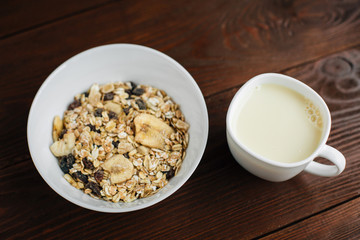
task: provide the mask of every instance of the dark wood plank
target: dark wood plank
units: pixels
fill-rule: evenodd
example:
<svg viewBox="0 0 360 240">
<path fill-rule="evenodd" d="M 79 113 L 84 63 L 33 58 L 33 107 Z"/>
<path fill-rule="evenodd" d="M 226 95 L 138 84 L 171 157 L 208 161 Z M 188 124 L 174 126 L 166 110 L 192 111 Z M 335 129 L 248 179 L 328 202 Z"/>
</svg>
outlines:
<svg viewBox="0 0 360 240">
<path fill-rule="evenodd" d="M 0 59 L 1 79 L 16 79 L 19 84 L 29 81 L 36 85 L 29 90 L 33 92 L 53 69 L 68 58 L 81 51 L 91 47 L 108 43 L 129 42 L 146 45 L 163 51 L 183 64 L 195 78 L 206 96 L 210 95 L 222 89 L 230 88 L 244 82 L 252 76 L 262 72 L 275 72 L 360 44 L 360 40 L 358 30 L 360 26 L 360 1 L 345 2 L 331 1 L 281 1 L 277 2 L 267 1 L 229 1 L 211 0 L 205 4 L 201 1 L 191 1 L 147 1 L 148 8 L 144 7 L 143 1 L 120 1 L 100 9 L 82 14 L 75 18 L 68 18 L 63 20 L 0 42 L 0 55 L 8 57 Z M 22 67 L 22 72 L 16 71 L 19 63 Z"/>
<path fill-rule="evenodd" d="M 272 234 L 260 239 L 310 239 L 314 240 L 319 239 L 325 239 L 329 240 L 334 239 L 346 239 L 348 240 L 360 238 L 360 214 L 359 210 L 360 202 L 360 198 L 355 199 L 355 200 L 348 202 L 330 210 L 310 218 L 273 234 Z"/>
<path fill-rule="evenodd" d="M 84 0 L 78 1 L 62 0 L 64 1 L 48 0 L 33 1 L 21 0 L 8 0 L 0 2 L 0 38 L 9 37 L 16 34 L 48 23 L 68 16 L 95 8 L 109 2 L 108 0 L 94 0 L 88 1 Z"/>
<path fill-rule="evenodd" d="M 359 20 L 359 1 L 230 1 L 210 0 L 205 3 L 201 1 L 147 1 L 145 6 L 143 1 L 122 1 L 54 22 L 0 41 L 0 144 L 0 237 L 25 239 L 40 238 L 48 239 L 57 238 L 95 238 L 215 239 L 224 238 L 247 239 L 261 236 L 320 213 L 346 201 L 359 198 L 360 151 L 358 147 L 360 140 L 359 47 L 330 56 L 329 54 L 360 44 Z M 90 47 L 113 42 L 130 42 L 150 46 L 165 52 L 185 66 L 195 78 L 206 97 L 210 120 L 210 131 L 207 149 L 199 167 L 189 181 L 171 197 L 152 207 L 131 213 L 117 214 L 103 214 L 80 208 L 63 199 L 47 186 L 36 171 L 31 161 L 26 143 L 26 121 L 31 102 L 38 88 L 49 73 L 58 65 L 71 56 Z M 279 183 L 270 183 L 254 177 L 239 166 L 232 157 L 228 149 L 225 136 L 225 116 L 230 100 L 242 83 L 256 74 L 269 71 L 274 72 L 281 71 L 297 78 L 310 85 L 324 97 L 332 113 L 333 125 L 329 143 L 344 153 L 347 159 L 347 169 L 337 178 L 321 178 L 304 173 L 287 182 Z M 344 229 L 353 227 L 352 223 L 344 222 Z"/>
<path fill-rule="evenodd" d="M 284 73 L 296 77 L 310 85 L 326 99 L 332 112 L 334 124 L 329 143 L 344 153 L 347 158 L 347 168 L 340 176 L 333 178 L 323 178 L 304 173 L 286 182 L 274 183 L 264 181 L 248 173 L 237 164 L 229 152 L 225 137 L 225 116 L 228 105 L 237 88 L 213 95 L 206 99 L 210 118 L 210 133 L 206 152 L 198 168 L 188 182 L 172 196 L 155 206 L 136 212 L 120 214 L 105 214 L 93 212 L 77 207 L 58 196 L 42 181 L 26 154 L 22 154 L 23 162 L 12 165 L 0 171 L 0 187 L 2 191 L 0 202 L 3 207 L 0 217 L 2 236 L 14 236 L 20 238 L 40 237 L 45 238 L 61 237 L 66 238 L 80 237 L 87 238 L 109 238 L 113 237 L 132 238 L 136 232 L 138 238 L 174 238 L 197 239 L 239 238 L 246 239 L 257 237 L 273 231 L 316 214 L 350 199 L 359 197 L 360 180 L 358 176 L 360 171 L 360 151 L 358 147 L 360 142 L 359 125 L 359 101 L 343 101 L 336 98 L 342 79 L 351 76 L 357 83 L 359 78 L 357 74 L 360 65 L 357 61 L 360 54 L 359 49 L 352 49 Z M 341 77 L 333 78 L 324 73 L 323 68 L 333 59 L 343 58 L 352 64 L 351 71 Z M 344 229 L 353 227 L 352 223 L 344 222 Z M 337 73 L 341 72 L 342 68 L 335 67 Z M 327 84 L 332 81 L 339 82 L 338 84 Z M 331 96 L 323 93 L 332 92 Z M 358 99 L 360 92 L 353 99 Z M 314 84 L 322 80 L 322 84 Z"/>
<path fill-rule="evenodd" d="M 24 145 L 24 137 L 26 120 L 31 101 L 44 79 L 60 64 L 73 55 L 88 48 L 108 43 L 127 42 L 142 44 L 161 50 L 173 57 L 186 67 L 195 78 L 205 96 L 210 96 L 215 93 L 239 85 L 258 73 L 265 72 L 275 72 L 356 44 L 360 44 L 359 30 L 359 1 L 322 3 L 318 1 L 295 1 L 288 6 L 286 2 L 254 1 L 227 1 L 211 0 L 204 5 L 202 1 L 147 1 L 151 9 L 144 8 L 143 1 L 127 1 L 115 2 L 107 6 L 70 18 L 0 41 L 0 75 L 0 115 L 2 128 L 4 133 L 1 140 L 7 147 L 2 148 L 5 153 L 0 164 L 0 168 L 8 166 L 8 164 L 21 159 L 14 150 Z M 16 133 L 20 138 L 7 139 L 8 132 Z M 291 33 L 288 37 L 283 36 L 284 32 Z"/>
<path fill-rule="evenodd" d="M 333 122 L 332 129 L 328 143 L 343 152 L 347 159 L 347 166 L 345 172 L 336 178 L 321 178 L 304 173 L 287 182 L 273 185 L 266 182 L 258 183 L 255 179 L 250 183 L 248 177 L 244 176 L 246 180 L 244 184 L 250 184 L 256 196 L 249 195 L 249 189 L 245 190 L 224 181 L 219 186 L 226 191 L 235 192 L 231 187 L 227 190 L 226 185 L 230 185 L 235 189 L 244 193 L 243 198 L 251 202 L 248 206 L 249 210 L 245 207 L 239 211 L 247 213 L 246 215 L 224 223 L 229 229 L 239 229 L 239 236 L 231 232 L 228 236 L 249 238 L 256 237 L 249 232 L 253 231 L 265 233 L 283 226 L 292 221 L 300 220 L 304 217 L 309 216 L 348 199 L 359 196 L 360 181 L 357 176 L 360 169 L 359 157 L 360 153 L 358 147 L 360 143 L 360 88 L 360 82 L 359 75 L 360 63 L 359 59 L 360 53 L 359 49 L 354 49 L 330 56 L 316 62 L 283 72 L 297 78 L 311 86 L 324 97 L 332 113 Z M 196 171 L 204 174 L 215 169 L 227 168 L 226 178 L 230 181 L 230 177 L 236 174 L 238 169 L 234 170 L 235 166 L 226 166 L 225 159 L 219 160 L 215 152 L 227 148 L 225 137 L 225 114 L 231 99 L 238 89 L 234 89 L 206 98 L 210 117 L 210 129 L 209 144 L 214 150 L 207 159 L 205 155 L 206 165 Z M 346 61 L 351 67 L 344 73 L 344 66 L 339 68 L 339 61 Z M 211 237 L 212 231 L 199 236 L 203 238 Z M 325 69 L 334 68 L 334 73 L 330 75 Z M 349 81 L 351 87 L 345 92 L 344 88 Z M 240 227 L 247 226 L 246 230 Z M 224 154 L 222 150 L 218 155 Z M 228 156 L 222 158 L 232 158 Z M 351 96 L 347 95 L 351 92 Z"/>
</svg>

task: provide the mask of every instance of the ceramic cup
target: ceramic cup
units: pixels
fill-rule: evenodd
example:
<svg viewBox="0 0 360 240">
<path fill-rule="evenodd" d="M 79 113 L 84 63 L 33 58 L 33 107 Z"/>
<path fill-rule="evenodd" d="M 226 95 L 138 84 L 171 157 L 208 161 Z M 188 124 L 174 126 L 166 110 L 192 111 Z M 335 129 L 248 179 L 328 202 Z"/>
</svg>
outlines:
<svg viewBox="0 0 360 240">
<path fill-rule="evenodd" d="M 344 155 L 334 148 L 326 144 L 331 128 L 331 118 L 329 110 L 325 102 L 313 89 L 301 82 L 291 77 L 280 74 L 272 73 L 266 73 L 254 77 L 242 86 L 235 95 L 228 109 L 226 120 L 226 126 L 228 145 L 233 156 L 240 165 L 253 174 L 268 181 L 279 182 L 287 180 L 295 176 L 304 170 L 312 174 L 325 177 L 337 176 L 344 170 L 346 162 Z M 301 94 L 314 103 L 318 108 L 323 119 L 323 130 L 320 142 L 314 152 L 307 158 L 300 161 L 289 163 L 278 162 L 266 158 L 252 151 L 239 141 L 234 133 L 236 117 L 240 107 L 245 101 L 246 96 L 256 87 L 263 84 L 275 84 L 284 86 L 293 90 Z M 317 157 L 322 157 L 327 159 L 335 165 L 329 165 L 323 164 L 313 161 Z"/>
</svg>

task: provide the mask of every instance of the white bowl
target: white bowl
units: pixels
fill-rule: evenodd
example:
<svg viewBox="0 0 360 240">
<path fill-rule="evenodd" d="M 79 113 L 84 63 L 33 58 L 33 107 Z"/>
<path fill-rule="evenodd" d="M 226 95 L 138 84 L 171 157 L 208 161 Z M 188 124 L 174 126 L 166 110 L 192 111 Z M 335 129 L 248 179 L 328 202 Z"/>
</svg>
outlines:
<svg viewBox="0 0 360 240">
<path fill-rule="evenodd" d="M 190 177 L 200 162 L 206 145 L 208 134 L 208 117 L 206 105 L 202 94 L 198 86 L 190 74 L 177 62 L 163 53 L 147 47 L 130 44 L 112 44 L 89 49 L 69 59 L 52 72 L 39 89 L 33 101 L 28 118 L 27 133 L 29 149 L 34 163 L 40 174 L 50 187 L 63 197 L 73 203 L 86 208 L 102 212 L 127 212 L 145 208 L 157 203 L 171 195 L 183 185 Z M 48 148 L 52 143 L 52 122 L 55 115 L 62 116 L 68 105 L 76 94 L 88 90 L 93 83 L 103 84 L 117 81 L 133 81 L 139 84 L 146 84 L 162 89 L 178 103 L 187 121 L 190 125 L 189 134 L 189 143 L 181 169 L 176 176 L 171 179 L 168 184 L 155 195 L 128 203 L 113 203 L 95 199 L 85 194 L 81 191 L 71 186 L 65 179 L 56 159 Z"/>
</svg>

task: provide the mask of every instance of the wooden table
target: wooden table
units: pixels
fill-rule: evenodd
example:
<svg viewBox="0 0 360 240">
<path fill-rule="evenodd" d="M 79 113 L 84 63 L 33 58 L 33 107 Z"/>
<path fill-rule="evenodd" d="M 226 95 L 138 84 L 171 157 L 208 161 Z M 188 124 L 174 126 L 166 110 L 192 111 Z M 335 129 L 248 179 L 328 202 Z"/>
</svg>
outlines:
<svg viewBox="0 0 360 240">
<path fill-rule="evenodd" d="M 249 239 L 360 239 L 360 1 L 352 0 L 339 1 L 309 0 L 258 1 L 220 0 L 109 1 L 105 0 L 85 1 L 44 1 L 9 0 L 0 2 L 0 118 L 1 134 L 0 163 L 0 238 L 33 239 Z M 27 147 L 26 132 L 27 117 L 33 98 L 46 77 L 59 65 L 72 56 L 88 48 L 111 43 L 135 43 L 155 48 L 174 58 L 190 72 L 203 92 L 208 108 L 210 127 L 207 147 L 199 166 L 187 183 L 167 199 L 151 207 L 130 213 L 108 214 L 91 211 L 72 204 L 55 193 L 43 180 L 34 166 Z M 333 122 L 328 143 L 343 152 L 347 160 L 346 170 L 340 175 L 332 178 L 317 177 L 304 172 L 287 182 L 271 183 L 253 176 L 236 163 L 229 151 L 225 135 L 225 117 L 232 95 L 251 77 L 264 72 L 280 72 L 299 79 L 313 88 L 324 98 L 330 109 Z"/>
</svg>

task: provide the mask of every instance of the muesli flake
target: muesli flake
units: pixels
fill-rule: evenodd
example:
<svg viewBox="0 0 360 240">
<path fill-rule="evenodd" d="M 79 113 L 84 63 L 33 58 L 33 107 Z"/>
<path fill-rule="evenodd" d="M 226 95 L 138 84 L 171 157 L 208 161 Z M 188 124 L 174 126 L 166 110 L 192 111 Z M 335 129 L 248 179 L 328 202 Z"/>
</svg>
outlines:
<svg viewBox="0 0 360 240">
<path fill-rule="evenodd" d="M 166 185 L 170 179 L 176 175 L 181 166 L 189 140 L 188 130 L 190 126 L 186 121 L 178 105 L 162 90 L 146 85 L 138 85 L 132 82 L 118 82 L 102 85 L 94 84 L 88 91 L 77 95 L 64 113 L 63 120 L 58 116 L 54 117 L 52 134 L 54 142 L 50 147 L 51 152 L 59 159 L 59 165 L 64 174 L 64 178 L 73 186 L 95 198 L 115 202 L 130 202 L 136 199 L 153 195 Z"/>
</svg>

